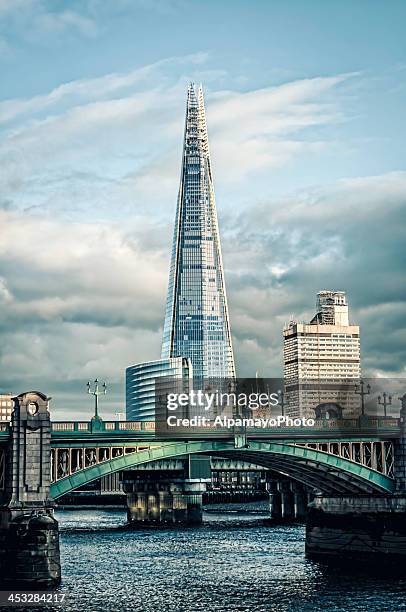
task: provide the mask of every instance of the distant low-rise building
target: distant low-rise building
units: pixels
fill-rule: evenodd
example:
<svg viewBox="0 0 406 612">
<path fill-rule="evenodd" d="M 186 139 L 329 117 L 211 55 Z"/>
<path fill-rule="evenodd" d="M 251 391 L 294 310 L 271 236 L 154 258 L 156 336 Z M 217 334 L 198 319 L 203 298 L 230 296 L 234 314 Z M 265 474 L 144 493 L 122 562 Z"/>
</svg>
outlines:
<svg viewBox="0 0 406 612">
<path fill-rule="evenodd" d="M 13 409 L 14 409 L 14 403 L 12 399 L 12 394 L 0 394 L 0 422 L 10 422 Z"/>
<path fill-rule="evenodd" d="M 345 291 L 320 291 L 317 296 L 316 314 L 309 323 L 292 321 L 284 327 L 284 358 L 285 402 L 287 414 L 314 417 L 318 406 L 325 403 L 337 404 L 337 412 L 345 417 L 357 413 L 359 406 L 359 396 L 354 393 L 355 383 L 360 377 L 360 337 L 359 326 L 350 324 Z"/>
</svg>

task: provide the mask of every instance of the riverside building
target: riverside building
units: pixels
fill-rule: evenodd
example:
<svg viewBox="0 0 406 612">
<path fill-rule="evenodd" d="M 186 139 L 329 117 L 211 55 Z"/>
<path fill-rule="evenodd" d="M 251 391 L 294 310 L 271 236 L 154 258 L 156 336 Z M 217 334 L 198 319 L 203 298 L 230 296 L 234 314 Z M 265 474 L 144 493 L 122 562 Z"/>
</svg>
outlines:
<svg viewBox="0 0 406 612">
<path fill-rule="evenodd" d="M 179 385 L 182 391 L 188 391 L 191 383 L 192 375 L 192 367 L 190 361 L 186 358 L 179 357 L 175 358 L 163 359 L 141 363 L 128 367 L 126 371 L 126 420 L 149 421 L 155 420 L 158 399 L 157 395 L 158 391 L 163 393 L 166 380 L 170 386 L 166 390 L 170 393 Z"/>
<path fill-rule="evenodd" d="M 309 323 L 292 321 L 283 328 L 284 349 L 285 406 L 288 415 L 314 417 L 316 413 L 316 407 L 326 406 L 325 414 L 331 417 L 350 416 L 358 413 L 360 398 L 354 391 L 356 382 L 360 380 L 360 349 L 359 326 L 350 324 L 346 296 L 344 291 L 320 291 L 317 296 L 316 313 Z"/>
</svg>

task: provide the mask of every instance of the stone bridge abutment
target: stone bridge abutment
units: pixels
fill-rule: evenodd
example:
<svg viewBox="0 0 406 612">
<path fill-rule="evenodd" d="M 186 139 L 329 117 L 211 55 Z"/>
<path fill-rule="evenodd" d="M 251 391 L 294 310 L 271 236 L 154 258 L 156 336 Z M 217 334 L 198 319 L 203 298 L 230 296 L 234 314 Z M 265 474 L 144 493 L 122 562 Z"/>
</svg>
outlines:
<svg viewBox="0 0 406 612">
<path fill-rule="evenodd" d="M 29 392 L 14 398 L 15 407 L 12 415 L 11 434 L 5 458 L 5 482 L 1 498 L 0 517 L 0 575 L 3 581 L 12 584 L 35 585 L 49 587 L 57 585 L 61 578 L 58 523 L 54 517 L 55 502 L 50 498 L 50 454 L 51 426 L 48 405 L 49 399 L 41 393 Z"/>
</svg>

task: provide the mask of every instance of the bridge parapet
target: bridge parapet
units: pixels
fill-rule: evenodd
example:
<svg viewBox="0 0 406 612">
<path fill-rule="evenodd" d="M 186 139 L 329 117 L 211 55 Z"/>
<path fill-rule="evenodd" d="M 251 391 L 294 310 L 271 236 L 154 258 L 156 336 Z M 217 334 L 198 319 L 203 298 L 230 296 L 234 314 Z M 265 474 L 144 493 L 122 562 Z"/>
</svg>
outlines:
<svg viewBox="0 0 406 612">
<path fill-rule="evenodd" d="M 101 420 L 96 423 L 93 421 L 82 421 L 84 422 L 66 421 L 62 422 L 58 421 L 52 423 L 52 431 L 56 432 L 89 433 L 112 432 L 119 431 L 117 432 L 128 431 L 132 432 L 137 431 L 155 432 L 155 422 L 133 421 L 105 421 Z"/>
<path fill-rule="evenodd" d="M 266 428 L 252 427 L 245 428 L 246 435 L 264 438 L 310 438 L 335 434 L 338 438 L 341 434 L 354 436 L 383 435 L 394 437 L 400 435 L 400 420 L 396 418 L 384 417 L 366 417 L 350 419 L 316 419 L 312 427 L 282 426 Z M 53 421 L 52 426 L 52 437 L 68 436 L 77 437 L 89 435 L 100 435 L 104 434 L 113 436 L 137 433 L 143 435 L 162 439 L 166 438 L 156 428 L 155 422 L 145 421 L 100 421 L 96 423 L 92 421 Z M 190 438 L 233 437 L 233 429 L 217 426 L 212 428 L 208 427 L 192 427 L 181 435 L 174 429 L 173 439 Z"/>
</svg>

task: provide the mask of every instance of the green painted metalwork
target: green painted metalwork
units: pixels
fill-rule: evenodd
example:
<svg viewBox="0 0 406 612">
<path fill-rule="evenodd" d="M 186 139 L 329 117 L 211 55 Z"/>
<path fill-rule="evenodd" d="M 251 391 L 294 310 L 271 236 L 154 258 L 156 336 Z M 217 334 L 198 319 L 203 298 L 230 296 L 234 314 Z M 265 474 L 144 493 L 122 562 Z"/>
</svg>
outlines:
<svg viewBox="0 0 406 612">
<path fill-rule="evenodd" d="M 51 485 L 51 497 L 56 499 L 67 493 L 101 477 L 119 471 L 128 470 L 135 466 L 162 459 L 167 459 L 197 453 L 211 453 L 228 452 L 243 457 L 244 452 L 254 453 L 258 455 L 258 464 L 261 457 L 280 456 L 294 458 L 301 462 L 307 461 L 339 471 L 358 481 L 370 484 L 375 490 L 385 493 L 392 493 L 396 484 L 392 479 L 376 471 L 346 459 L 330 454 L 300 446 L 295 446 L 284 443 L 253 441 L 249 440 L 249 448 L 245 449 L 241 448 L 235 449 L 233 440 L 205 440 L 207 441 L 175 442 L 164 442 L 159 446 L 152 447 L 147 450 L 131 453 L 109 460 L 87 468 L 59 480 Z"/>
</svg>

